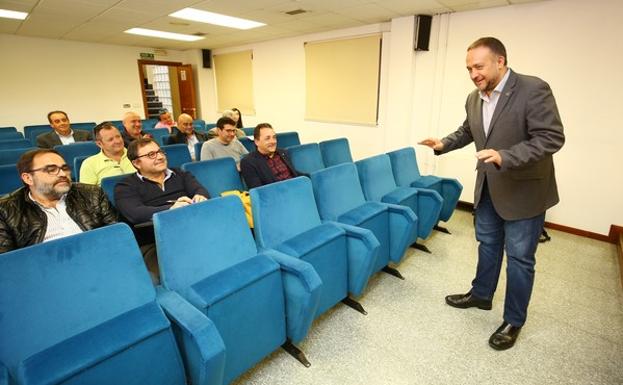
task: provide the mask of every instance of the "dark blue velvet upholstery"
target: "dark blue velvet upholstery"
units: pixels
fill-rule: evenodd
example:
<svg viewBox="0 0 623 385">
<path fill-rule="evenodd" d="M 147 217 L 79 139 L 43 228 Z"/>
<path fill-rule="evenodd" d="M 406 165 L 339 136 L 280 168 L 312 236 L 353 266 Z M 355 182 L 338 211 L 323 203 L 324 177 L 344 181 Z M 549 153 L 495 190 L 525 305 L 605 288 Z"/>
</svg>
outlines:
<svg viewBox="0 0 623 385">
<path fill-rule="evenodd" d="M 17 170 L 16 165 L 11 164 L 9 165 L 0 165 L 0 196 L 7 194 L 23 186 L 20 175 Z"/>
<path fill-rule="evenodd" d="M 310 175 L 319 212 L 322 219 L 335 221 L 368 229 L 373 232 L 380 244 L 379 252 L 374 269 L 375 273 L 390 263 L 388 262 L 399 263 L 402 259 L 417 230 L 417 217 L 411 209 L 407 207 L 372 201 L 366 202 L 360 185 L 356 167 L 353 163 L 345 163 L 315 172 Z"/>
<path fill-rule="evenodd" d="M 412 146 L 387 153 L 390 158 L 393 173 L 395 181 L 398 186 L 422 188 L 431 189 L 436 191 L 443 197 L 443 204 L 439 216 L 440 220 L 445 221 L 449 220 L 459 200 L 463 187 L 461 183 L 456 179 L 439 177 L 431 175 L 421 175 L 418 167 L 415 150 Z"/>
<path fill-rule="evenodd" d="M 241 191 L 245 189 L 242 183 L 240 175 L 237 169 L 234 159 L 230 157 L 213 159 L 182 164 L 182 170 L 187 171 L 193 174 L 199 183 L 207 189 L 211 197 L 218 197 L 222 192 L 232 190 L 237 190 Z"/>
<path fill-rule="evenodd" d="M 298 133 L 294 131 L 289 132 L 284 132 L 276 133 L 277 141 L 277 147 L 280 148 L 286 149 L 291 146 L 299 145 L 301 144 Z"/>
<path fill-rule="evenodd" d="M 309 144 L 297 145 L 288 147 L 287 151 L 292 164 L 297 171 L 307 174 L 311 174 L 311 173 L 325 168 L 319 146 L 317 143 L 307 143 Z"/>
<path fill-rule="evenodd" d="M 226 349 L 224 382 L 229 383 L 273 351 L 288 339 L 297 343 L 305 337 L 315 314 L 320 296 L 321 280 L 311 266 L 292 257 L 269 250 L 264 254 L 259 254 L 247 223 L 241 202 L 237 197 L 229 196 L 154 214 L 154 226 L 162 286 L 168 289 L 177 292 L 213 321 L 223 339 Z"/>
<path fill-rule="evenodd" d="M 79 170 L 74 169 L 74 159 L 78 157 L 95 155 L 100 152 L 100 148 L 93 142 L 89 141 L 84 142 L 77 142 L 65 145 L 60 145 L 54 146 L 54 150 L 58 151 L 61 155 L 65 161 L 72 169 L 71 176 L 73 181 L 78 181 Z"/>
<path fill-rule="evenodd" d="M 417 238 L 427 238 L 438 221 L 443 200 L 439 194 L 434 190 L 409 187 L 398 187 L 394 179 L 389 155 L 382 154 L 355 162 L 357 168 L 362 189 L 367 200 L 406 206 L 411 208 L 418 218 Z M 415 237 L 412 241 L 416 241 Z"/>
<path fill-rule="evenodd" d="M 352 163 L 353 161 L 348 141 L 346 138 L 340 138 L 336 139 L 320 142 L 319 145 L 325 167 L 336 165 L 343 163 Z"/>
<path fill-rule="evenodd" d="M 350 293 L 356 296 L 361 296 L 374 267 L 380 244 L 371 231 L 335 222 L 321 222 L 315 202 L 310 180 L 305 176 L 250 189 L 257 245 L 261 248 L 272 248 L 301 259 L 310 263 L 318 273 L 324 284 L 317 316 L 321 314 Z"/>
<path fill-rule="evenodd" d="M 117 183 L 122 180 L 130 174 L 124 174 L 102 178 L 101 183 L 101 187 L 105 193 L 109 201 L 114 207 L 115 204 L 114 191 Z"/>
<path fill-rule="evenodd" d="M 169 145 L 161 146 L 161 150 L 165 150 L 168 164 L 168 168 L 180 168 L 184 164 L 192 161 L 188 147 L 186 144 L 173 144 Z"/>
<path fill-rule="evenodd" d="M 194 335 L 199 344 L 217 346 L 212 357 L 189 350 L 180 355 L 171 325 L 157 301 L 155 291 L 139 250 L 129 228 L 122 223 L 9 252 L 0 256 L 0 357 L 0 365 L 8 368 L 11 384 L 100 384 L 105 383 L 142 384 L 185 384 L 185 373 L 182 357 L 189 358 L 196 363 L 194 369 L 187 368 L 193 379 L 221 378 L 223 346 L 217 334 Z M 213 327 L 204 316 L 195 320 L 205 330 Z M 203 380 L 198 382 L 206 385 L 219 384 Z M 214 369 L 218 373 L 206 374 L 208 368 Z M 180 320 L 172 316 L 175 324 Z"/>
</svg>

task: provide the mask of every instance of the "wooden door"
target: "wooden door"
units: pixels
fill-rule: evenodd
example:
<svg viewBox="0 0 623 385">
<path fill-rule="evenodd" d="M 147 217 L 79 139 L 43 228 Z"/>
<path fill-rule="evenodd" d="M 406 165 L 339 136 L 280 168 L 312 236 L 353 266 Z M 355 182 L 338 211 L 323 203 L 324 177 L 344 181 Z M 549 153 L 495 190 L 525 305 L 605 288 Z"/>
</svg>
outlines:
<svg viewBox="0 0 623 385">
<path fill-rule="evenodd" d="M 192 69 L 191 65 L 184 64 L 176 67 L 180 94 L 180 105 L 182 113 L 186 113 L 193 117 L 193 119 L 197 119 L 197 113 L 196 104 L 194 83 Z"/>
</svg>

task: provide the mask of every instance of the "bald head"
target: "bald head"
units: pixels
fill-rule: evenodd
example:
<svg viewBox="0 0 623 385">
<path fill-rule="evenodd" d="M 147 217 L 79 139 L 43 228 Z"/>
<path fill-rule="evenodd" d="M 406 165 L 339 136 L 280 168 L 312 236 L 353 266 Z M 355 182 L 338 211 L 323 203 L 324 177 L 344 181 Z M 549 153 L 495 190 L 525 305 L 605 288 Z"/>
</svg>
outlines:
<svg viewBox="0 0 623 385">
<path fill-rule="evenodd" d="M 191 115 L 183 113 L 185 114 L 180 114 L 178 117 L 177 125 L 179 130 L 183 133 L 187 135 L 192 135 L 194 131 L 193 124 L 193 119 Z"/>
</svg>

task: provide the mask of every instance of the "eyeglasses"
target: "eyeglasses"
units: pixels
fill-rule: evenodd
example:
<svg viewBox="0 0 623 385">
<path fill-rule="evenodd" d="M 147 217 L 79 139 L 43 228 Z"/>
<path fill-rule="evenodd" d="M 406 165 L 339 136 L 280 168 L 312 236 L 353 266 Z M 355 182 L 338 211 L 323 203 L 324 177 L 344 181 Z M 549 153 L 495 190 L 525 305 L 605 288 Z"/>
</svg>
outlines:
<svg viewBox="0 0 623 385">
<path fill-rule="evenodd" d="M 66 174 L 69 174 L 71 170 L 71 167 L 66 164 L 65 164 L 61 166 L 53 165 L 47 165 L 40 168 L 30 170 L 29 173 L 33 173 L 38 171 L 42 171 L 46 173 L 51 176 L 55 176 L 58 175 L 61 170 Z"/>
<path fill-rule="evenodd" d="M 154 158 L 155 160 L 158 154 L 163 154 L 161 155 L 166 156 L 166 152 L 160 149 L 161 150 L 155 151 L 151 151 L 147 153 L 136 157 L 135 160 L 144 157 L 146 157 L 153 160 Z"/>
<path fill-rule="evenodd" d="M 236 129 L 222 129 L 220 130 L 227 132 L 225 133 L 231 134 L 236 133 Z"/>
</svg>

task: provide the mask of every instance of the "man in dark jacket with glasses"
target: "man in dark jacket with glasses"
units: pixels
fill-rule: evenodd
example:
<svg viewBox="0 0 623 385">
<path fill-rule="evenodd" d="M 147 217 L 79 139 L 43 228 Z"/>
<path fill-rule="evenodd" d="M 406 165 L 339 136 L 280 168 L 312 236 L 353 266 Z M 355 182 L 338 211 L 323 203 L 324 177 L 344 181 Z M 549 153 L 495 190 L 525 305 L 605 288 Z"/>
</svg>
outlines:
<svg viewBox="0 0 623 385">
<path fill-rule="evenodd" d="M 17 169 L 25 186 L 0 200 L 0 253 L 67 236 L 115 223 L 117 219 L 117 214 L 108 201 L 104 192 L 98 186 L 75 183 L 71 183 L 71 170 L 59 153 L 51 149 L 38 149 L 24 153 L 17 163 Z"/>
</svg>

